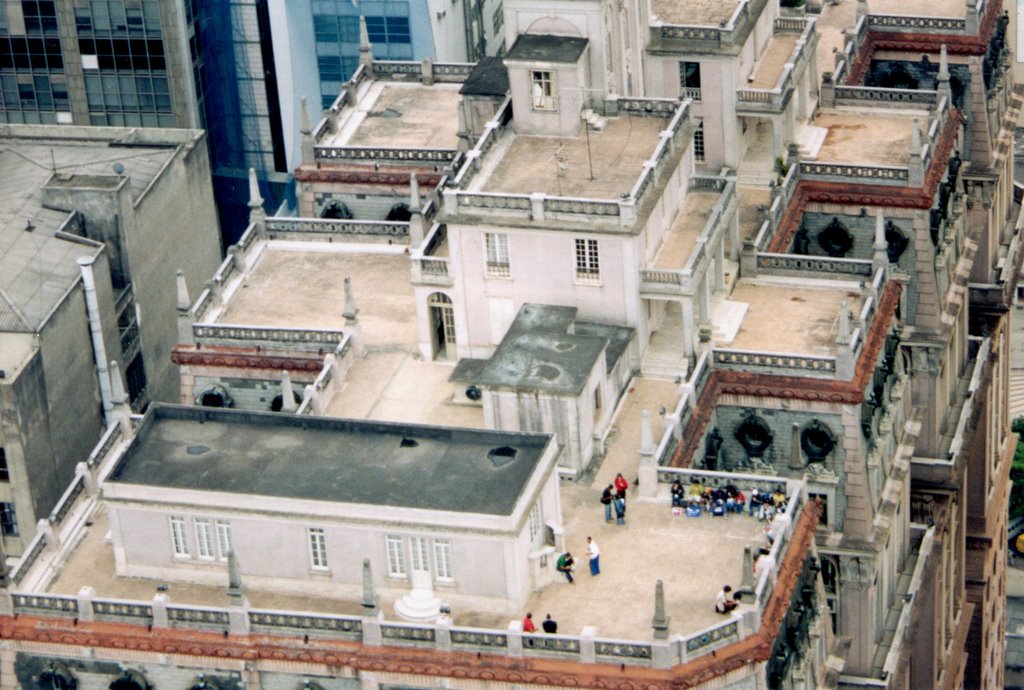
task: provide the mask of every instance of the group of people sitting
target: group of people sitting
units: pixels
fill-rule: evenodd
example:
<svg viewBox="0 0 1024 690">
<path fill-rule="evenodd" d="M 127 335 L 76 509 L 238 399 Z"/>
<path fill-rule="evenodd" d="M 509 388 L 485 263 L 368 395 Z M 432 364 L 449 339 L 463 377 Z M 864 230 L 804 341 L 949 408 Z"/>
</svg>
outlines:
<svg viewBox="0 0 1024 690">
<path fill-rule="evenodd" d="M 681 480 L 677 477 L 671 485 L 671 498 L 673 507 L 684 508 L 688 517 L 699 517 L 705 514 L 709 517 L 721 517 L 726 518 L 729 513 L 743 513 L 745 509 L 753 516 L 762 521 L 771 521 L 777 511 L 785 510 L 786 498 L 781 486 L 777 487 L 774 492 L 752 490 L 749 498 L 734 484 L 716 487 L 704 487 L 698 478 L 693 478 L 688 488 L 682 485 Z"/>
</svg>

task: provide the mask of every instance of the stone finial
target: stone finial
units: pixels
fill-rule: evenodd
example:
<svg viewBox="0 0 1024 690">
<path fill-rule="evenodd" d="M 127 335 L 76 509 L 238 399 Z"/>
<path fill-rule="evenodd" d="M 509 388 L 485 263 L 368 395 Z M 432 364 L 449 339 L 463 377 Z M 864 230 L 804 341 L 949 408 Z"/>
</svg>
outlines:
<svg viewBox="0 0 1024 690">
<path fill-rule="evenodd" d="M 950 75 L 948 65 L 948 56 L 947 45 L 943 43 L 940 48 L 940 62 L 938 76 L 940 82 L 944 80 L 948 82 Z"/>
<path fill-rule="evenodd" d="M 880 269 L 884 270 L 888 268 L 889 264 L 889 259 L 885 234 L 885 220 L 880 208 L 876 217 L 872 259 L 873 263 L 873 275 Z"/>
<path fill-rule="evenodd" d="M 849 344 L 851 339 L 850 322 L 850 317 L 847 300 L 842 300 L 840 307 L 839 330 L 837 338 L 837 343 L 841 345 L 845 345 Z"/>
<path fill-rule="evenodd" d="M 753 590 L 755 585 L 753 569 L 753 547 L 748 544 L 744 546 L 743 557 L 743 561 L 740 587 L 744 590 Z"/>
<path fill-rule="evenodd" d="M 241 577 L 238 561 L 234 549 L 228 551 L 227 557 L 228 573 L 228 595 L 234 599 L 241 599 L 244 594 L 244 588 Z"/>
<path fill-rule="evenodd" d="M 373 584 L 371 563 L 368 558 L 364 558 L 362 567 L 363 589 L 362 605 L 364 613 L 367 617 L 373 617 L 377 614 L 379 602 L 379 598 L 375 593 Z"/>
<path fill-rule="evenodd" d="M 922 146 L 921 142 L 920 123 L 918 118 L 914 118 L 912 121 L 912 128 L 911 149 L 910 151 L 911 155 L 920 155 Z"/>
<path fill-rule="evenodd" d="M 260 194 L 258 181 L 256 172 L 254 168 L 249 168 L 248 174 L 249 186 L 249 223 L 257 226 L 258 231 L 262 232 L 265 228 L 265 223 L 266 215 L 263 206 L 263 200 Z"/>
<path fill-rule="evenodd" d="M 297 404 L 295 400 L 295 395 L 290 375 L 288 371 L 283 371 L 281 382 L 281 394 L 282 398 L 281 411 L 283 412 L 294 413 L 297 409 Z"/>
<path fill-rule="evenodd" d="M 645 408 L 641 414 L 640 444 L 639 451 L 642 456 L 651 456 L 654 452 L 653 432 L 649 413 Z"/>
<path fill-rule="evenodd" d="M 313 164 L 315 160 L 314 143 L 307 101 L 306 97 L 302 97 L 300 103 L 300 114 L 301 154 L 302 162 Z"/>
<path fill-rule="evenodd" d="M 791 433 L 791 447 L 790 454 L 789 469 L 794 470 L 801 470 L 804 466 L 800 442 L 800 428 L 798 423 L 793 423 Z"/>
<path fill-rule="evenodd" d="M 420 213 L 422 208 L 419 190 L 418 178 L 416 172 L 412 172 L 410 175 L 409 185 L 410 183 L 410 211 L 413 213 Z"/>
<path fill-rule="evenodd" d="M 345 306 L 343 314 L 347 322 L 355 322 L 357 319 L 358 310 L 355 299 L 350 277 L 346 276 L 344 279 L 345 299 Z"/>
<path fill-rule="evenodd" d="M 179 313 L 185 312 L 189 312 L 191 308 L 191 304 L 186 281 L 183 271 L 179 269 L 176 273 L 177 302 L 176 307 Z"/>
<path fill-rule="evenodd" d="M 885 224 L 883 211 L 879 209 L 876 215 L 873 249 L 878 250 L 885 250 L 887 245 L 885 235 Z"/>
<path fill-rule="evenodd" d="M 111 400 L 116 409 L 119 405 L 128 405 L 128 397 L 125 391 L 119 365 L 116 360 L 111 360 L 109 369 L 109 373 L 111 381 Z"/>
<path fill-rule="evenodd" d="M 655 609 L 652 621 L 652 627 L 654 631 L 654 639 L 667 639 L 669 630 L 669 617 L 666 616 L 664 594 L 664 589 L 662 580 L 657 580 L 655 591 Z"/>
<path fill-rule="evenodd" d="M 372 47 L 369 41 L 366 23 L 365 16 L 360 15 L 359 20 L 359 63 L 362 65 L 372 65 L 373 60 Z"/>
</svg>

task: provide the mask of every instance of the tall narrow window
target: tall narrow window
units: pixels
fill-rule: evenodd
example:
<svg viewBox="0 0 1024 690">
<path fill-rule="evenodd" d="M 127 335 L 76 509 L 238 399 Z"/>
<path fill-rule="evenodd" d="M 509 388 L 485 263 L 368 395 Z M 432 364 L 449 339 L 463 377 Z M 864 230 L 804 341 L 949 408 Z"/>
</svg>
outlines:
<svg viewBox="0 0 1024 690">
<path fill-rule="evenodd" d="M 549 71 L 532 70 L 531 73 L 531 105 L 534 110 L 556 110 L 554 94 L 553 79 L 553 74 Z"/>
<path fill-rule="evenodd" d="M 389 577 L 403 578 L 407 577 L 404 550 L 404 541 L 402 537 L 388 535 L 386 539 L 388 570 Z"/>
<path fill-rule="evenodd" d="M 681 61 L 679 64 L 679 76 L 680 96 L 683 98 L 689 98 L 697 101 L 701 101 L 701 82 L 700 63 L 694 62 Z"/>
<path fill-rule="evenodd" d="M 422 537 L 410 537 L 411 557 L 411 565 L 413 571 L 426 572 L 430 571 L 428 539 Z"/>
<path fill-rule="evenodd" d="M 8 482 L 10 481 L 8 464 L 5 449 L 0 446 L 0 482 Z"/>
<path fill-rule="evenodd" d="M 0 503 L 0 533 L 4 536 L 19 536 L 19 531 L 16 513 L 13 503 Z"/>
<path fill-rule="evenodd" d="M 576 281 L 581 283 L 596 284 L 600 282 L 600 269 L 598 247 L 598 241 L 593 239 L 575 239 L 575 275 Z"/>
<path fill-rule="evenodd" d="M 436 579 L 440 581 L 452 581 L 454 578 L 452 556 L 452 550 L 450 541 L 446 539 L 434 539 L 434 547 L 436 574 Z"/>
<path fill-rule="evenodd" d="M 226 560 L 229 552 L 234 551 L 232 527 L 230 522 L 223 520 L 217 520 L 216 525 L 219 556 L 221 560 Z"/>
<path fill-rule="evenodd" d="M 705 138 L 704 134 L 703 121 L 700 121 L 694 133 L 693 139 L 694 157 L 697 162 L 705 162 Z"/>
<path fill-rule="evenodd" d="M 320 528 L 308 528 L 308 537 L 311 568 L 315 570 L 326 570 L 328 566 L 325 535 L 324 529 Z"/>
<path fill-rule="evenodd" d="M 542 522 L 541 505 L 539 501 L 533 507 L 529 514 L 529 532 L 531 544 L 535 547 L 539 545 L 542 526 Z"/>
<path fill-rule="evenodd" d="M 172 540 L 172 546 L 174 555 L 180 557 L 188 557 L 190 554 L 185 519 L 177 516 L 170 516 L 170 524 Z"/>
<path fill-rule="evenodd" d="M 196 539 L 197 553 L 198 557 L 202 559 L 214 559 L 213 533 L 211 523 L 209 519 L 197 519 L 194 520 L 194 526 Z"/>
<path fill-rule="evenodd" d="M 485 233 L 486 257 L 486 274 L 490 277 L 510 277 L 510 265 L 508 245 L 508 235 L 504 233 Z"/>
</svg>

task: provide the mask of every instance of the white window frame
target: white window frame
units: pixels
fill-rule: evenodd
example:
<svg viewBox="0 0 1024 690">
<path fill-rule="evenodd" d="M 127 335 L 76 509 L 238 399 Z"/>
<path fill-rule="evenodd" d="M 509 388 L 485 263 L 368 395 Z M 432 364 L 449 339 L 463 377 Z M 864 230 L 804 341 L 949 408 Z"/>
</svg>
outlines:
<svg viewBox="0 0 1024 690">
<path fill-rule="evenodd" d="M 435 564 L 435 579 L 440 582 L 454 582 L 454 575 L 452 545 L 449 539 L 434 539 L 433 541 Z"/>
<path fill-rule="evenodd" d="M 327 555 L 326 538 L 325 529 L 311 527 L 307 529 L 307 541 L 310 559 L 310 566 L 312 570 L 319 571 L 327 571 L 329 568 Z"/>
<path fill-rule="evenodd" d="M 193 524 L 196 542 L 196 553 L 198 558 L 204 560 L 215 560 L 214 543 L 214 536 L 211 521 L 207 518 L 194 518 Z"/>
<path fill-rule="evenodd" d="M 410 551 L 410 565 L 412 571 L 428 572 L 432 572 L 430 561 L 430 541 L 427 537 L 417 536 L 409 537 Z"/>
<path fill-rule="evenodd" d="M 706 151 L 706 143 L 703 120 L 700 120 L 693 136 L 693 142 L 694 158 L 695 162 L 703 163 L 705 161 Z"/>
<path fill-rule="evenodd" d="M 541 502 L 539 501 L 534 505 L 529 514 L 528 521 L 530 541 L 531 545 L 535 548 L 539 543 L 543 526 Z"/>
<path fill-rule="evenodd" d="M 385 540 L 388 569 L 388 576 L 392 578 L 400 578 L 404 579 L 408 577 L 408 573 L 405 555 L 405 541 L 403 537 L 391 535 L 386 535 Z"/>
<path fill-rule="evenodd" d="M 233 534 L 231 522 L 224 520 L 216 520 L 216 534 L 219 556 L 220 560 L 227 560 L 229 552 L 234 550 Z"/>
<path fill-rule="evenodd" d="M 557 111 L 555 95 L 555 75 L 551 70 L 530 70 L 530 100 L 532 109 L 539 111 Z"/>
<path fill-rule="evenodd" d="M 169 521 L 171 535 L 172 551 L 175 558 L 191 558 L 186 522 L 186 518 L 179 516 L 170 516 Z"/>
<path fill-rule="evenodd" d="M 507 233 L 485 233 L 485 261 L 486 275 L 490 277 L 507 278 L 511 276 L 511 268 Z"/>
<path fill-rule="evenodd" d="M 598 240 L 586 238 L 574 238 L 574 272 L 576 284 L 600 285 L 601 281 L 600 264 L 600 257 Z"/>
</svg>

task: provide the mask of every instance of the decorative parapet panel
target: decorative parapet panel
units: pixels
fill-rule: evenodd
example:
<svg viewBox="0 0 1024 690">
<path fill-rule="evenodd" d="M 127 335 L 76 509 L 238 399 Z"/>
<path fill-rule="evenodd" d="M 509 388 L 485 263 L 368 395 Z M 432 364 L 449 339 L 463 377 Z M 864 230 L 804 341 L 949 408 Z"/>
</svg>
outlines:
<svg viewBox="0 0 1024 690">
<path fill-rule="evenodd" d="M 197 324 L 192 325 L 195 342 L 202 345 L 225 344 L 268 345 L 280 347 L 285 346 L 306 346 L 315 345 L 322 349 L 328 346 L 332 349 L 338 346 L 345 337 L 344 331 L 233 325 L 229 324 Z"/>
<path fill-rule="evenodd" d="M 76 597 L 56 595 L 43 595 L 16 593 L 12 595 L 15 614 L 42 615 L 53 615 L 71 617 L 78 617 L 78 602 Z"/>
<path fill-rule="evenodd" d="M 804 255 L 764 253 L 758 253 L 757 258 L 758 273 L 788 275 L 818 273 L 836 275 L 844 277 L 853 276 L 872 277 L 872 264 L 871 260 L 846 259 Z"/>
<path fill-rule="evenodd" d="M 836 372 L 836 358 L 832 357 L 782 353 L 771 353 L 731 349 L 725 350 L 713 349 L 713 356 L 714 368 L 729 368 L 752 371 L 771 370 L 794 370 L 803 375 L 823 374 L 830 377 Z"/>
<path fill-rule="evenodd" d="M 10 574 L 10 579 L 12 583 L 16 585 L 20 583 L 31 569 L 42 553 L 46 546 L 45 537 L 43 531 L 37 531 L 36 535 L 25 550 L 17 564 L 12 570 Z"/>
<path fill-rule="evenodd" d="M 938 104 L 938 93 L 935 91 L 858 86 L 838 85 L 834 87 L 836 105 L 859 105 L 866 102 L 873 103 L 881 102 L 890 103 L 905 103 L 919 106 L 923 105 L 932 107 Z"/>
<path fill-rule="evenodd" d="M 669 50 L 681 44 L 695 44 L 683 46 L 688 49 L 712 49 L 733 46 L 744 40 L 761 14 L 766 2 L 762 0 L 742 0 L 728 21 L 724 22 L 720 26 L 675 24 L 668 24 L 658 21 L 653 22 L 650 27 L 651 44 L 659 48 Z"/>
<path fill-rule="evenodd" d="M 96 599 L 92 601 L 93 614 L 96 620 L 118 622 L 128 622 L 147 625 L 152 621 L 153 615 L 152 605 L 137 601 Z"/>
<path fill-rule="evenodd" d="M 391 163 L 404 163 L 434 165 L 447 165 L 455 161 L 459 154 L 457 149 L 408 148 L 373 147 L 361 146 L 316 146 L 314 150 L 316 162 L 349 161 L 368 163 L 386 162 Z"/>
<path fill-rule="evenodd" d="M 830 181 L 845 181 L 862 184 L 870 183 L 877 184 L 883 184 L 906 185 L 909 181 L 909 169 L 905 167 L 850 164 L 809 161 L 800 161 L 800 173 L 802 178 L 824 178 Z"/>
<path fill-rule="evenodd" d="M 292 217 L 267 218 L 266 227 L 270 239 L 303 239 L 303 234 L 317 238 L 327 236 L 384 240 L 402 240 L 407 242 L 409 237 L 409 222 L 349 220 L 315 219 Z"/>
<path fill-rule="evenodd" d="M 317 633 L 345 639 L 361 639 L 363 630 L 361 618 L 262 610 L 249 611 L 250 628 L 255 632 L 269 633 L 294 632 L 305 634 Z"/>
<path fill-rule="evenodd" d="M 964 18 L 919 16 L 884 15 L 869 14 L 868 19 L 868 26 L 870 30 L 877 31 L 931 33 L 947 34 L 956 33 L 965 33 L 967 29 L 967 22 Z"/>
<path fill-rule="evenodd" d="M 85 488 L 85 480 L 83 475 L 79 474 L 72 482 L 65 491 L 51 512 L 48 519 L 55 529 L 59 527 L 69 512 L 74 503 Z"/>
</svg>

